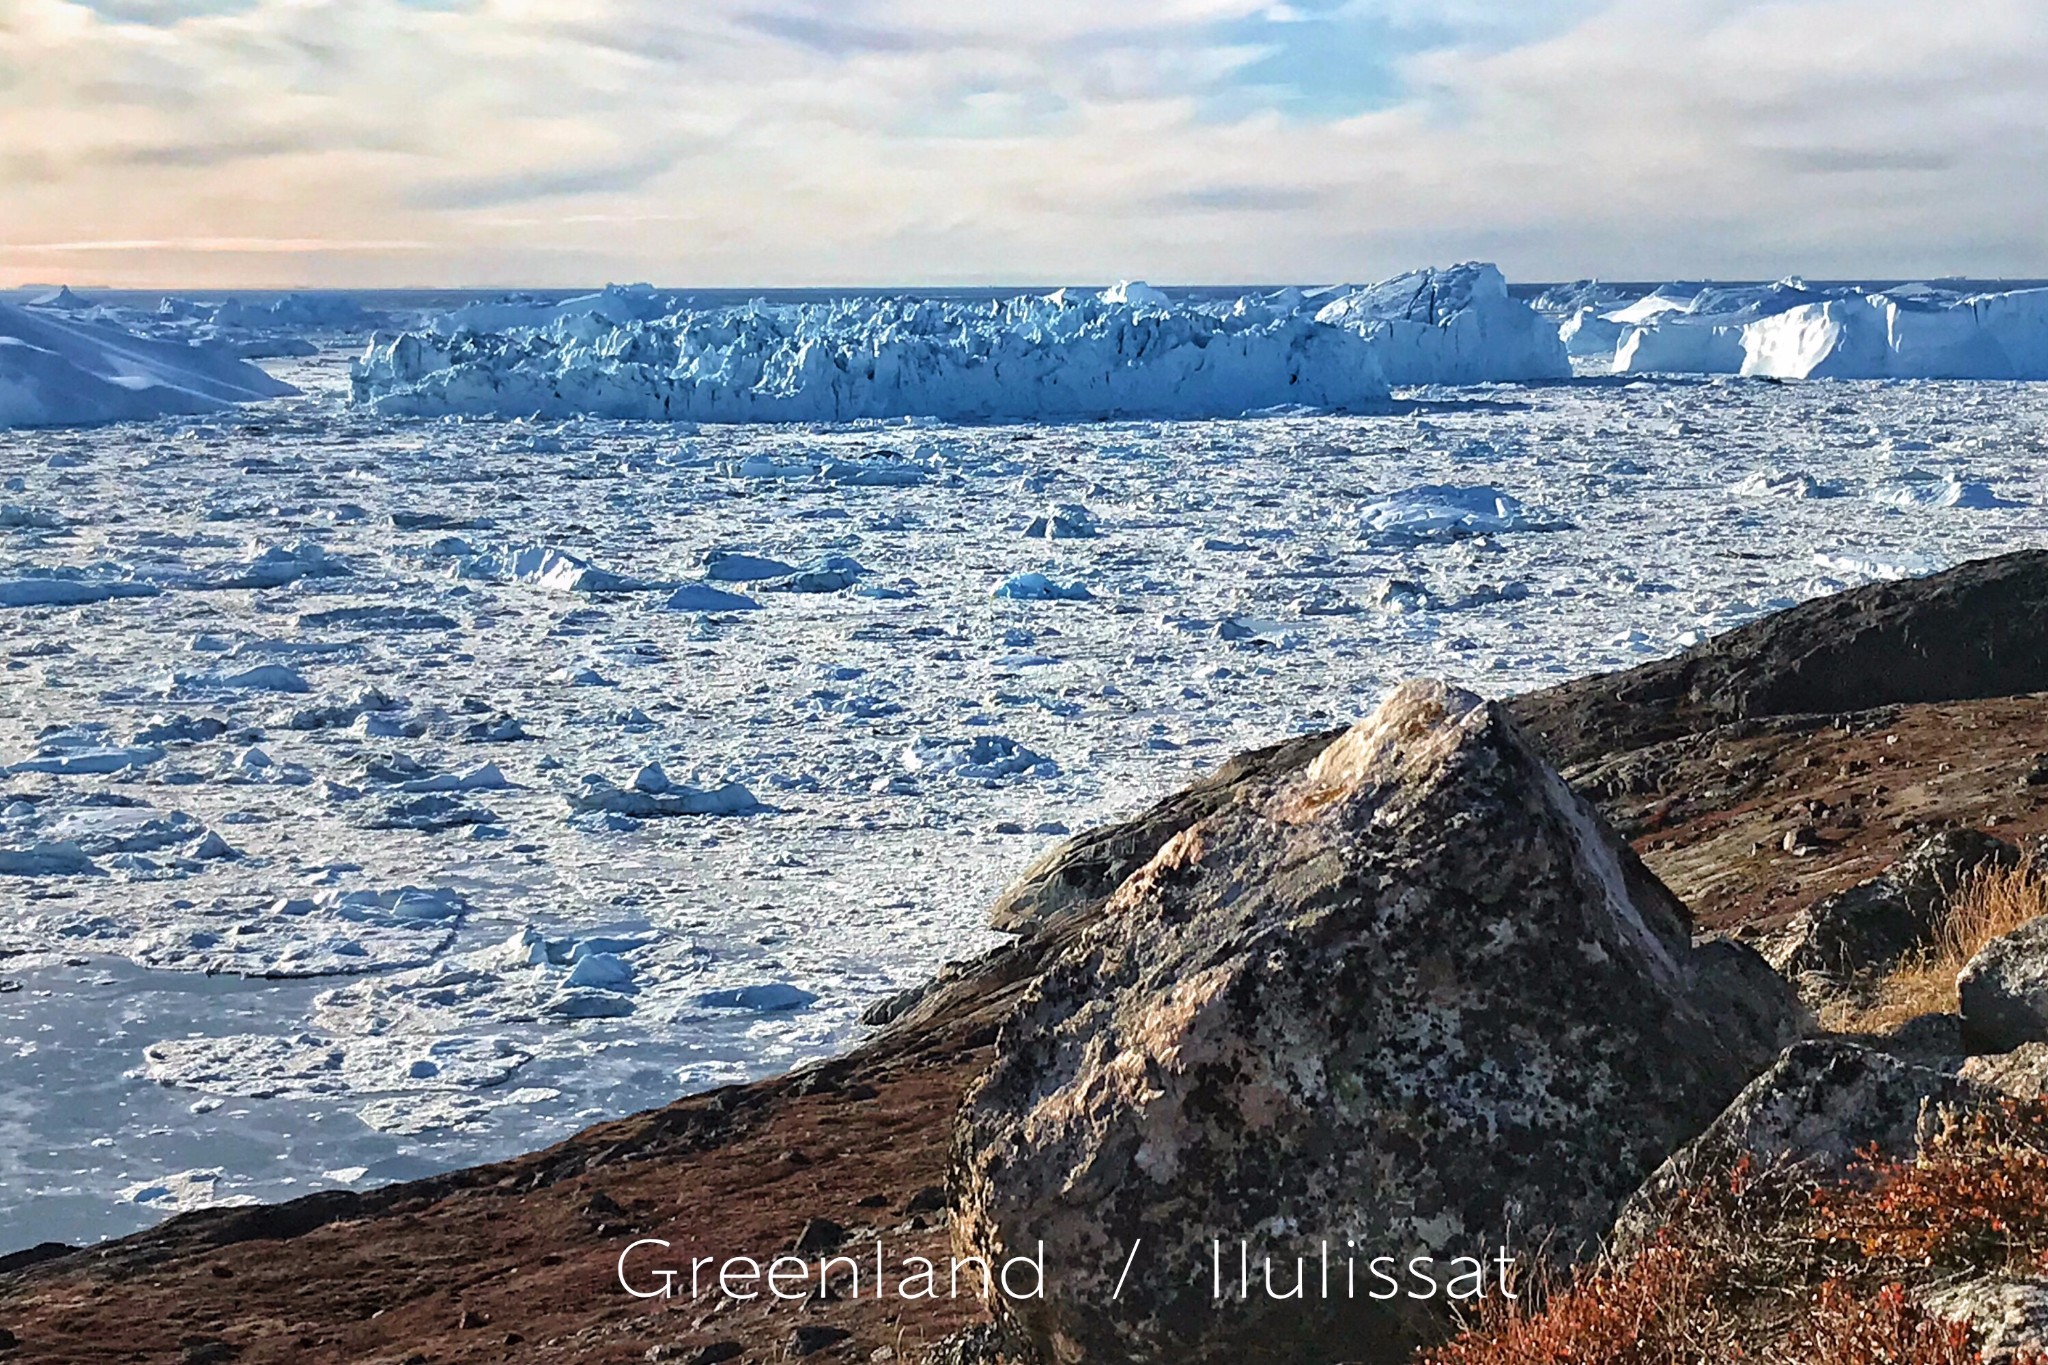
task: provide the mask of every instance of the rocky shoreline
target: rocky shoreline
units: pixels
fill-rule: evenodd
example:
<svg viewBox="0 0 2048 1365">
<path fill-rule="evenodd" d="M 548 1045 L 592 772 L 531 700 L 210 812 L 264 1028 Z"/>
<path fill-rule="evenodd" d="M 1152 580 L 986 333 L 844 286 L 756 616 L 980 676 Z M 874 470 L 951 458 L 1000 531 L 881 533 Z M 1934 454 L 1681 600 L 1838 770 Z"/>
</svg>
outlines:
<svg viewBox="0 0 2048 1365">
<path fill-rule="evenodd" d="M 831 1063 L 601 1125 L 542 1153 L 403 1185 L 187 1216 L 92 1249 L 46 1247 L 0 1259 L 0 1360 L 305 1361 L 951 1360 L 1404 1360 L 1450 1331 L 1442 1305 L 1326 1303 L 1314 1311 L 1190 1298 L 1185 1276 L 1135 1274 L 1134 1239 L 1176 1264 L 1248 1235 L 1326 1235 L 1448 1258 L 1512 1231 L 1568 1266 L 1618 1234 L 1622 1248 L 1652 1244 L 1681 1194 L 1742 1164 L 1802 1158 L 1807 1179 L 1838 1173 L 1869 1143 L 1903 1160 L 1930 1140 L 1924 1113 L 2042 1093 L 2048 950 L 2022 927 L 1970 963 L 1959 1011 L 1927 1014 L 1883 1035 L 1821 1030 L 1839 996 L 1936 939 L 1945 900 L 1973 867 L 2015 862 L 2048 822 L 2048 560 L 2032 551 L 1809 603 L 1643 667 L 1491 705 L 1439 685 L 1410 684 L 1361 725 L 1252 751 L 1128 821 L 1073 837 L 1029 870 L 991 915 L 1016 941 L 878 1010 L 876 1036 Z M 831 1289 L 784 1301 L 631 1297 L 618 1282 L 619 1253 L 638 1238 L 761 1256 L 888 1244 L 890 1257 L 1012 1256 L 1043 1240 L 1069 1268 L 1042 1300 L 1000 1301 L 1000 1323 L 975 1296 L 908 1303 Z M 1944 1310 L 1994 1352 L 2036 1344 L 2028 1313 L 2048 1325 L 2048 1286 L 1985 1263 L 1986 1295 L 1950 1273 Z"/>
</svg>

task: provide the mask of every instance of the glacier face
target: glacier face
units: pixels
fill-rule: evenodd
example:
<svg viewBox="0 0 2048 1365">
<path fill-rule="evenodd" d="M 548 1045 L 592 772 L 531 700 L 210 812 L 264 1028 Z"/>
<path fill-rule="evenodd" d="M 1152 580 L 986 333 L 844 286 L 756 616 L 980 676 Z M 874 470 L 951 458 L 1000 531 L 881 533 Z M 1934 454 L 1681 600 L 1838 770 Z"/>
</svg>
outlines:
<svg viewBox="0 0 2048 1365">
<path fill-rule="evenodd" d="M 418 330 L 373 340 L 353 372 L 354 401 L 387 415 L 592 416 L 729 423 L 925 417 L 968 422 L 1235 416 L 1275 408 L 1367 412 L 1385 403 L 1391 385 L 1509 382 L 1569 377 L 1569 361 L 1553 327 L 1509 292 L 1495 266 L 1466 265 L 1411 273 L 1369 288 L 1308 295 L 1291 288 L 1220 303 L 1177 302 L 1164 291 L 1129 281 L 1094 295 L 1072 290 L 984 303 L 898 298 L 698 309 L 640 286 L 618 287 L 564 302 L 472 304 Z"/>
</svg>

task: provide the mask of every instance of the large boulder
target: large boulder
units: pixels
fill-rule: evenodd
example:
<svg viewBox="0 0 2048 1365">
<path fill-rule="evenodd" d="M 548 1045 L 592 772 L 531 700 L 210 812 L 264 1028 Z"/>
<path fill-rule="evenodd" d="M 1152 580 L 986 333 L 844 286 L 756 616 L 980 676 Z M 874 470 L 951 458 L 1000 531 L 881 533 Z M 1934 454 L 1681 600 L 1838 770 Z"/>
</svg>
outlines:
<svg viewBox="0 0 2048 1365">
<path fill-rule="evenodd" d="M 1956 980 L 1966 1041 L 1974 1053 L 2006 1053 L 2028 1042 L 2048 1041 L 2048 918 L 2030 922 L 1984 946 L 1966 965 Z"/>
<path fill-rule="evenodd" d="M 996 1301 L 997 1312 L 1023 1344 L 1047 1361 L 1393 1362 L 1445 1330 L 1445 1300 L 1368 1299 L 1370 1259 L 1428 1257 L 1444 1277 L 1507 1246 L 1573 1255 L 1606 1233 L 1618 1204 L 1667 1155 L 1703 1128 L 1797 1030 L 1791 989 L 1736 944 L 1695 951 L 1685 910 L 1538 755 L 1502 708 L 1436 683 L 1409 683 L 1305 766 L 1248 781 L 1171 837 L 1092 911 L 1070 907 L 1030 940 L 1046 966 L 1003 1023 L 995 1063 L 960 1115 L 954 1187 L 960 1250 L 999 1261 L 1044 1251 L 1044 1295 Z M 1273 1286 L 1285 1291 L 1305 1255 L 1313 1283 L 1322 1244 L 1357 1259 L 1357 1297 L 1266 1298 L 1259 1258 L 1274 1257 Z M 1253 1294 L 1236 1297 L 1239 1241 L 1249 1242 Z M 1218 1243 L 1231 1262 L 1226 1295 L 1213 1294 Z"/>
<path fill-rule="evenodd" d="M 1820 900 L 1797 915 L 1769 954 L 1774 965 L 1789 975 L 1816 974 L 1832 978 L 1846 978 L 1894 966 L 1909 954 L 1932 945 L 1946 917 L 1949 901 L 1971 872 L 1988 865 L 2012 867 L 2020 860 L 2019 850 L 2007 842 L 1971 829 L 1943 831 L 1919 844 L 1884 874 Z"/>
</svg>

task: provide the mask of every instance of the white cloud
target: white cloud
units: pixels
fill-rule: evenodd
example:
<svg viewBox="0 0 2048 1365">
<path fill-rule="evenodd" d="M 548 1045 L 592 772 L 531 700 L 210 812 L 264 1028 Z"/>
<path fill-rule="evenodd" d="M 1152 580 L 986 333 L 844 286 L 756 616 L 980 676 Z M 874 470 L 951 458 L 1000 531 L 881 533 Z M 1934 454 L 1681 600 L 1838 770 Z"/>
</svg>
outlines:
<svg viewBox="0 0 2048 1365">
<path fill-rule="evenodd" d="M 1264 54 L 1258 23 L 1297 25 L 1309 9 L 1257 0 L 1050 0 L 1024 7 L 913 0 L 582 0 L 479 0 L 446 9 L 385 0 L 254 0 L 237 11 L 179 16 L 168 0 L 129 0 L 124 23 L 67 0 L 3 0 L 0 35 L 0 278 L 148 283 L 584 283 L 629 276 L 678 284 L 1107 279 L 1357 279 L 1427 260 L 1496 256 L 1516 275 L 2048 273 L 2034 226 L 2048 200 L 2048 152 L 2035 92 L 2048 87 L 2048 36 L 2035 0 L 1978 0 L 1933 14 L 1921 0 L 1681 0 L 1604 8 L 1544 38 L 1503 41 L 1540 8 L 1561 24 L 1571 5 L 1347 0 L 1383 23 L 1448 26 L 1469 40 L 1402 59 L 1405 98 L 1374 113 L 1316 121 L 1265 110 L 1224 121 L 1215 103 Z"/>
</svg>

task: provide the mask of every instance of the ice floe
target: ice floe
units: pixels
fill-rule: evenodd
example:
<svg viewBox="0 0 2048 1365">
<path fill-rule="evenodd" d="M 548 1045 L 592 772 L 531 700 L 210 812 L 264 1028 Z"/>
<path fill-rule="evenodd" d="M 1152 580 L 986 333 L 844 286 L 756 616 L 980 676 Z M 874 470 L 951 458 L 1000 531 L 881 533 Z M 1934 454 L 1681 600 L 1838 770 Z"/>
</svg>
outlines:
<svg viewBox="0 0 2048 1365">
<path fill-rule="evenodd" d="M 1419 485 L 1368 501 L 1358 511 L 1363 526 L 1370 535 L 1392 542 L 1453 540 L 1485 535 L 1565 529 L 1566 522 L 1530 513 L 1517 498 L 1492 486 Z"/>
<path fill-rule="evenodd" d="M 734 781 L 707 788 L 673 782 L 659 764 L 648 764 L 640 770 L 629 787 L 621 788 L 599 774 L 585 775 L 578 790 L 567 798 L 571 811 L 577 815 L 604 814 L 624 816 L 635 820 L 687 816 L 750 815 L 766 810 L 746 787 Z"/>
</svg>

